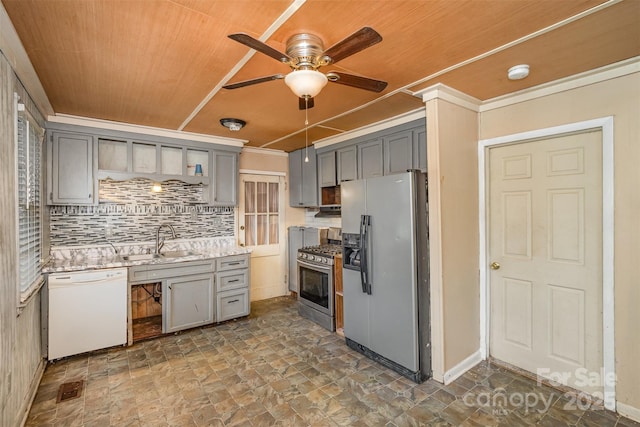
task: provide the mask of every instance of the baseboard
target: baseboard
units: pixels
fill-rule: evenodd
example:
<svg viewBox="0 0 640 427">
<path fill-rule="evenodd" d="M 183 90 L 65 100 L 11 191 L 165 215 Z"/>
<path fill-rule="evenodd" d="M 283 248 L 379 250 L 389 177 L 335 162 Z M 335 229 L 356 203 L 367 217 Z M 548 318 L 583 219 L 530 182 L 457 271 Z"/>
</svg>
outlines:
<svg viewBox="0 0 640 427">
<path fill-rule="evenodd" d="M 451 369 L 445 372 L 443 377 L 445 385 L 449 384 L 479 363 L 483 360 L 480 349 L 476 351 L 468 357 L 459 363 Z"/>
<path fill-rule="evenodd" d="M 46 366 L 46 360 L 41 357 L 40 362 L 30 386 L 29 392 L 26 398 L 21 407 L 21 412 L 23 415 L 20 425 L 21 427 L 25 426 L 28 416 L 44 373 Z"/>
<path fill-rule="evenodd" d="M 616 402 L 616 409 L 619 414 L 636 422 L 640 422 L 640 409 L 634 407 L 620 402 Z"/>
</svg>

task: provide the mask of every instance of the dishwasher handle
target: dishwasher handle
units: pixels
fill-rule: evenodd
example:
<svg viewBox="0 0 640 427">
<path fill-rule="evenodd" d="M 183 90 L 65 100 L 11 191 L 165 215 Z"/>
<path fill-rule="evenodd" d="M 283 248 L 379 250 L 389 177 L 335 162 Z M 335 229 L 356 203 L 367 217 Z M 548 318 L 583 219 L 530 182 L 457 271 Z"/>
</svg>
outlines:
<svg viewBox="0 0 640 427">
<path fill-rule="evenodd" d="M 119 270 L 106 271 L 84 272 L 73 273 L 62 276 L 63 275 L 51 275 L 48 280 L 48 288 L 71 285 L 94 284 L 106 283 L 121 280 L 126 280 L 127 276 L 127 269 L 117 269 Z"/>
</svg>

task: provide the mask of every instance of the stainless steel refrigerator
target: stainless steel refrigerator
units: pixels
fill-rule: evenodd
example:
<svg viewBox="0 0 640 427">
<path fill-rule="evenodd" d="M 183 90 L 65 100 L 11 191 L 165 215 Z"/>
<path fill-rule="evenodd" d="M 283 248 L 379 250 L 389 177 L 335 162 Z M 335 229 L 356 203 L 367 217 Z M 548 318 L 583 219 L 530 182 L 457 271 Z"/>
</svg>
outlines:
<svg viewBox="0 0 640 427">
<path fill-rule="evenodd" d="M 346 182 L 341 184 L 342 212 L 343 255 L 344 331 L 347 345 L 416 382 L 420 382 L 431 376 L 430 325 L 429 319 L 427 189 L 426 174 L 418 171 L 411 171 L 406 173 Z"/>
</svg>

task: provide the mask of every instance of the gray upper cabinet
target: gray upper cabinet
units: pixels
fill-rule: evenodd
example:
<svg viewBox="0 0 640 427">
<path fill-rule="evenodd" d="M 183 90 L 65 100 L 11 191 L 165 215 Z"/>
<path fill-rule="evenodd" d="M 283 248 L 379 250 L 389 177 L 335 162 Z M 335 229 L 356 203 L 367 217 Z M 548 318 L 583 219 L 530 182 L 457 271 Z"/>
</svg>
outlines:
<svg viewBox="0 0 640 427">
<path fill-rule="evenodd" d="M 320 187 L 331 187 L 336 185 L 336 153 L 333 151 L 321 154 L 318 155 L 318 182 Z"/>
<path fill-rule="evenodd" d="M 338 184 L 344 181 L 350 181 L 358 179 L 357 172 L 357 147 L 354 145 L 339 149 L 336 151 L 337 177 Z"/>
<path fill-rule="evenodd" d="M 358 144 L 358 178 L 361 179 L 383 176 L 383 143 L 382 139 L 376 139 L 364 143 Z"/>
<path fill-rule="evenodd" d="M 91 135 L 57 132 L 53 132 L 50 141 L 50 162 L 48 183 L 50 183 L 48 204 L 71 205 L 92 205 L 97 203 L 97 180 L 94 180 L 94 139 Z"/>
<path fill-rule="evenodd" d="M 292 207 L 318 207 L 317 165 L 315 149 L 309 146 L 308 151 L 308 162 L 304 161 L 306 154 L 306 149 L 297 150 L 289 153 L 289 202 Z"/>
<path fill-rule="evenodd" d="M 233 206 L 237 205 L 238 184 L 238 154 L 234 152 L 229 152 L 213 151 L 212 156 L 213 171 L 212 196 L 211 205 L 218 206 Z"/>
<path fill-rule="evenodd" d="M 384 173 L 386 175 L 405 172 L 410 169 L 414 169 L 414 151 L 413 130 L 407 130 L 384 137 L 385 164 Z"/>
<path fill-rule="evenodd" d="M 427 171 L 427 154 L 426 135 L 426 131 L 425 127 L 420 129 L 414 129 L 413 132 L 414 150 L 413 165 L 415 169 L 419 169 L 423 171 Z"/>
</svg>

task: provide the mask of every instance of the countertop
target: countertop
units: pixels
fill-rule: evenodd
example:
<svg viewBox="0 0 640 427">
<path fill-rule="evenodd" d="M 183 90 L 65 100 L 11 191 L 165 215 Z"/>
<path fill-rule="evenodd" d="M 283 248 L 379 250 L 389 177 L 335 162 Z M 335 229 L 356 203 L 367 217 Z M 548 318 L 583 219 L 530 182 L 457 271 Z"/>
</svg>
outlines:
<svg viewBox="0 0 640 427">
<path fill-rule="evenodd" d="M 74 249 L 60 249 L 55 252 L 48 263 L 43 266 L 43 273 L 49 273 L 66 272 L 134 266 L 139 265 L 145 265 L 168 264 L 217 258 L 226 256 L 246 254 L 251 253 L 249 249 L 231 244 L 218 244 L 223 242 L 219 241 L 215 244 L 202 244 L 202 242 L 193 242 L 188 247 L 184 245 L 180 247 L 167 248 L 167 251 L 176 250 L 187 250 L 193 253 L 187 256 L 160 258 L 145 260 L 133 260 L 125 261 L 120 255 L 116 255 L 109 246 L 101 246 L 96 248 Z M 127 250 L 124 255 L 135 253 L 145 253 L 139 246 L 134 250 Z"/>
</svg>

